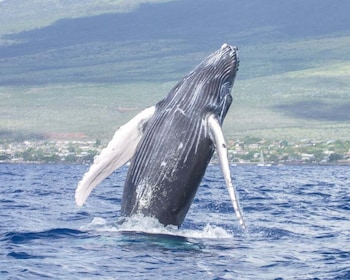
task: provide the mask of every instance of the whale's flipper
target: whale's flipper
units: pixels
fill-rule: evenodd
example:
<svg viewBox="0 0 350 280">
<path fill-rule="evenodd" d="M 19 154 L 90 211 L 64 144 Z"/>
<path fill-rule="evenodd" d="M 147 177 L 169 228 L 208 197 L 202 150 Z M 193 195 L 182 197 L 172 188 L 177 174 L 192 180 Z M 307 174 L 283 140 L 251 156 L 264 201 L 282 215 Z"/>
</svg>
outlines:
<svg viewBox="0 0 350 280">
<path fill-rule="evenodd" d="M 149 120 L 153 115 L 156 107 L 152 106 L 144 110 L 116 131 L 113 138 L 105 149 L 102 150 L 100 155 L 96 157 L 93 164 L 80 182 L 75 192 L 75 199 L 78 206 L 82 206 L 91 192 L 98 184 L 115 170 L 123 165 L 131 159 L 142 136 L 146 125 Z"/>
<path fill-rule="evenodd" d="M 228 190 L 234 210 L 239 221 L 243 229 L 247 229 L 244 221 L 237 194 L 235 189 L 232 183 L 228 159 L 227 154 L 227 149 L 221 126 L 219 121 L 215 115 L 211 114 L 208 118 L 208 123 L 210 134 L 211 139 L 214 143 L 224 177 Z"/>
</svg>

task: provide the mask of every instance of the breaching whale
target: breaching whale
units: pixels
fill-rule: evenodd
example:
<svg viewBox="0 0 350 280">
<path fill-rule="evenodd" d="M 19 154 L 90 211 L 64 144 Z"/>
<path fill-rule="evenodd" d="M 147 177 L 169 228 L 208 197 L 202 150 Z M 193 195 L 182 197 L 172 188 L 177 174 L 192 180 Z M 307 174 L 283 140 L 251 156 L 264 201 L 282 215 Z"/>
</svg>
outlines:
<svg viewBox="0 0 350 280">
<path fill-rule="evenodd" d="M 78 185 L 75 195 L 77 205 L 82 206 L 94 187 L 119 167 L 130 161 L 122 198 L 121 214 L 126 217 L 138 214 L 155 218 L 165 225 L 175 225 L 180 227 L 190 207 L 214 151 L 216 150 L 232 204 L 240 224 L 245 228 L 243 217 L 235 189 L 232 184 L 226 145 L 221 127 L 224 119 L 232 101 L 231 91 L 239 64 L 237 48 L 224 43 L 221 48 L 207 57 L 192 71 L 176 84 L 166 97 L 155 105 L 144 110 L 116 131 L 111 141 L 95 160 Z"/>
</svg>

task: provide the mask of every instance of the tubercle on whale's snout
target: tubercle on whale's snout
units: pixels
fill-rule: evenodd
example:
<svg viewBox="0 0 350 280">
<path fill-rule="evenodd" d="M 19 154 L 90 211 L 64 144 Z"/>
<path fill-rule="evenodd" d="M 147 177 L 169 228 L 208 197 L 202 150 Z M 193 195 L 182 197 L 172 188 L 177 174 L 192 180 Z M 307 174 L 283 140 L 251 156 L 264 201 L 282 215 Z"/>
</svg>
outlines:
<svg viewBox="0 0 350 280">
<path fill-rule="evenodd" d="M 230 55 L 238 57 L 238 47 L 229 45 L 225 43 L 221 46 L 221 49 L 220 47 L 221 52 L 230 52 Z"/>
<path fill-rule="evenodd" d="M 231 46 L 226 43 L 225 43 L 221 46 L 221 50 L 223 50 L 227 48 L 231 48 Z"/>
</svg>

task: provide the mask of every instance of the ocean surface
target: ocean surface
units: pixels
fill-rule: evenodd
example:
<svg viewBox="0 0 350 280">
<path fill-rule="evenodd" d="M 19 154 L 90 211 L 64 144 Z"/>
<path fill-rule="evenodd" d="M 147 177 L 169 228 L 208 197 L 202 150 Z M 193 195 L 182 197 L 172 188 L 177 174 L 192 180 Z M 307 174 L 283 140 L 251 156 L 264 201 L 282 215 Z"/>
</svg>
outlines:
<svg viewBox="0 0 350 280">
<path fill-rule="evenodd" d="M 209 167 L 182 228 L 163 227 L 155 220 L 143 217 L 135 217 L 120 225 L 118 221 L 120 214 L 120 201 L 127 168 L 123 167 L 95 189 L 82 208 L 76 206 L 74 200 L 75 187 L 89 166 L 76 165 L 0 164 L 0 279 L 182 279 L 350 279 L 350 166 L 275 166 L 269 167 L 231 166 L 233 180 L 238 190 L 248 230 L 242 231 L 234 214 L 219 166 L 213 165 Z"/>
</svg>

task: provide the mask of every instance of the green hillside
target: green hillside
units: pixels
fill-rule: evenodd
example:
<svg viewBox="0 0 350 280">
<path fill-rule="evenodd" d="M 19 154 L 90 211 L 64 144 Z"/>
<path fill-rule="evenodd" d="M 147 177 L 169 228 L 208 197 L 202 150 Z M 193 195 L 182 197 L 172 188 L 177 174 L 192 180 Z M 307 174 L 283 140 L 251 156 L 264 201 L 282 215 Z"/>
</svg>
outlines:
<svg viewBox="0 0 350 280">
<path fill-rule="evenodd" d="M 154 104 L 164 97 L 177 82 L 211 52 L 218 48 L 225 42 L 238 46 L 241 64 L 233 91 L 233 104 L 223 126 L 228 139 L 254 136 L 272 139 L 312 139 L 316 140 L 349 139 L 350 125 L 350 54 L 348 50 L 350 43 L 350 22 L 347 11 L 350 5 L 348 1 L 341 1 L 335 6 L 331 0 L 289 1 L 283 0 L 270 2 L 259 0 L 248 2 L 221 0 L 217 2 L 202 0 L 200 7 L 195 0 L 181 1 L 164 1 L 160 4 L 148 4 L 134 10 L 118 5 L 110 9 L 111 1 L 107 1 L 99 11 L 97 1 L 93 5 L 95 12 L 85 11 L 80 0 L 65 14 L 65 3 L 53 17 L 49 17 L 51 12 L 39 18 L 49 8 L 38 0 L 17 11 L 10 8 L 11 1 L 0 2 L 0 17 L 8 22 L 0 28 L 0 135 L 2 141 L 79 137 L 86 140 L 109 140 L 116 129 L 143 108 Z M 16 21 L 16 15 L 27 15 L 28 19 Z M 238 2 L 240 10 L 236 13 Z M 313 14 L 307 13 L 312 8 Z"/>
</svg>

